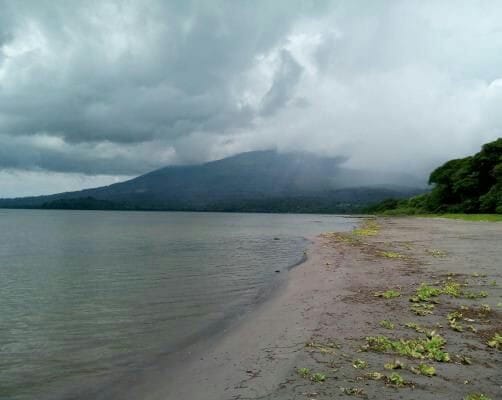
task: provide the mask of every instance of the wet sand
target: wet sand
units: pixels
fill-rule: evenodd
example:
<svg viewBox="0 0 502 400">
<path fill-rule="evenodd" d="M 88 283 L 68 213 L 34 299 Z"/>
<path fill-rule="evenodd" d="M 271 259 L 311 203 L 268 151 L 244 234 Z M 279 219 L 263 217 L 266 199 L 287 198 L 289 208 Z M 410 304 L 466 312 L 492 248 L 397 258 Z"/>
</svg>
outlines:
<svg viewBox="0 0 502 400">
<path fill-rule="evenodd" d="M 486 342 L 496 332 L 502 332 L 502 223 L 479 223 L 437 219 L 405 218 L 377 219 L 378 229 L 352 234 L 327 234 L 313 239 L 306 262 L 289 271 L 282 287 L 269 299 L 216 337 L 196 344 L 180 354 L 170 366 L 149 371 L 149 378 L 131 382 L 130 389 L 115 396 L 108 392 L 107 398 L 156 400 L 165 399 L 191 400 L 256 399 L 327 399 L 356 397 L 374 399 L 461 399 L 469 393 L 483 393 L 493 399 L 502 398 L 501 351 L 488 347 Z M 393 339 L 426 338 L 426 334 L 404 327 L 408 321 L 433 330 L 447 340 L 444 350 L 450 355 L 451 362 L 424 361 L 386 353 L 361 351 L 368 336 L 384 335 Z M 465 284 L 462 290 L 473 293 L 486 292 L 487 297 L 474 299 L 441 295 L 431 315 L 418 316 L 411 312 L 409 299 L 422 281 L 439 286 L 448 280 Z M 405 386 L 397 387 L 384 378 L 373 380 L 367 377 L 372 371 L 388 376 L 396 371 L 405 381 Z M 447 314 L 462 307 L 464 315 L 458 322 L 465 328 L 460 333 L 448 326 Z M 421 361 L 436 368 L 436 376 L 428 377 L 411 372 Z M 375 292 L 393 289 L 401 295 L 391 299 L 375 297 Z M 404 368 L 392 371 L 384 369 L 384 365 L 397 359 L 404 364 Z M 379 325 L 383 319 L 395 324 L 393 330 Z M 366 368 L 353 367 L 355 359 L 368 363 Z M 324 382 L 313 382 L 315 372 L 324 375 Z M 482 315 L 477 312 L 484 303 L 491 309 Z M 302 368 L 309 369 L 303 378 L 297 371 Z"/>
</svg>

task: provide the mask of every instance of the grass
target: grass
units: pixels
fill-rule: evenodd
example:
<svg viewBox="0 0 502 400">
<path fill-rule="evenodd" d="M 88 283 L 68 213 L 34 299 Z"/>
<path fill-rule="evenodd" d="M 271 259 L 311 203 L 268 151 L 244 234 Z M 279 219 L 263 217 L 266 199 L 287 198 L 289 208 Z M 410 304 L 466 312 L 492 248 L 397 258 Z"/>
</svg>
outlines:
<svg viewBox="0 0 502 400">
<path fill-rule="evenodd" d="M 448 353 L 442 350 L 446 343 L 444 338 L 437 334 L 433 333 L 430 337 L 425 338 L 407 339 L 402 339 L 396 340 L 390 339 L 385 336 L 369 337 L 365 338 L 367 343 L 363 348 L 363 350 L 370 350 L 376 352 L 382 352 L 393 353 L 411 358 L 424 359 L 429 359 L 440 362 L 446 362 L 450 361 L 450 357 Z"/>
<path fill-rule="evenodd" d="M 384 328 L 391 330 L 393 330 L 395 327 L 394 323 L 390 322 L 392 321 L 385 320 L 381 320 L 383 321 L 380 321 L 379 325 Z"/>
<path fill-rule="evenodd" d="M 402 387 L 406 385 L 409 385 L 410 383 L 405 381 L 403 377 L 399 374 L 395 372 L 391 373 L 389 376 L 382 374 L 378 372 L 371 372 L 367 374 L 366 373 L 366 378 L 373 380 L 382 380 L 388 385 L 390 385 L 396 387 Z"/>
<path fill-rule="evenodd" d="M 416 323 L 410 322 L 409 322 L 404 325 L 407 329 L 408 328 L 412 329 L 419 333 L 424 333 L 430 335 L 430 330 L 427 329 L 423 327 Z"/>
<path fill-rule="evenodd" d="M 379 224 L 376 221 L 372 220 L 366 220 L 362 225 L 361 227 L 353 230 L 351 234 L 358 236 L 375 236 L 379 234 L 380 228 Z"/>
<path fill-rule="evenodd" d="M 410 301 L 415 302 L 430 302 L 432 297 L 436 297 L 442 294 L 442 290 L 440 288 L 436 288 L 428 285 L 424 283 L 422 283 L 416 291 L 416 294 L 410 298 Z"/>
<path fill-rule="evenodd" d="M 410 307 L 410 311 L 411 311 L 418 316 L 424 316 L 432 314 L 435 307 L 434 304 L 430 304 L 416 303 L 418 304 L 414 304 Z"/>
<path fill-rule="evenodd" d="M 334 355 L 336 353 L 336 349 L 338 349 L 338 345 L 336 343 L 332 342 L 321 343 L 315 342 L 310 342 L 305 344 L 306 347 L 312 349 L 312 351 L 317 351 L 323 354 L 330 354 Z"/>
<path fill-rule="evenodd" d="M 481 292 L 464 292 L 462 296 L 468 299 L 473 299 L 486 298 L 488 295 L 488 293 L 484 291 L 479 291 Z"/>
<path fill-rule="evenodd" d="M 498 222 L 502 222 L 502 214 L 432 214 L 425 216 L 453 219 L 468 221 L 477 221 Z"/>
<path fill-rule="evenodd" d="M 448 256 L 446 255 L 448 254 L 444 251 L 439 249 L 429 249 L 425 251 L 427 252 L 427 253 L 435 257 L 439 257 L 440 258 Z"/>
<path fill-rule="evenodd" d="M 390 251 L 379 251 L 378 254 L 379 255 L 386 258 L 395 259 L 400 259 L 404 258 L 404 255 L 401 254 L 396 252 Z"/>
<path fill-rule="evenodd" d="M 443 294 L 446 294 L 452 297 L 459 297 L 462 295 L 461 284 L 450 279 L 448 279 L 444 284 L 441 290 Z"/>
<path fill-rule="evenodd" d="M 463 332 L 463 328 L 462 324 L 458 321 L 462 319 L 463 317 L 462 313 L 458 311 L 450 312 L 447 316 L 448 324 L 450 328 L 458 332 Z"/>
<path fill-rule="evenodd" d="M 313 382 L 319 383 L 320 382 L 324 382 L 326 379 L 326 375 L 325 375 L 321 373 L 314 373 L 312 374 L 310 369 L 308 368 L 298 368 L 297 372 L 302 378 L 309 379 Z"/>
<path fill-rule="evenodd" d="M 492 399 L 483 394 L 479 393 L 471 393 L 464 397 L 464 400 L 490 400 Z"/>
<path fill-rule="evenodd" d="M 315 383 L 324 382 L 326 379 L 326 375 L 325 375 L 321 373 L 316 373 L 312 374 L 310 379 L 311 379 L 312 382 L 317 382 Z"/>
<path fill-rule="evenodd" d="M 495 333 L 494 335 L 487 343 L 489 347 L 494 348 L 498 350 L 502 350 L 502 334 L 498 333 Z"/>
<path fill-rule="evenodd" d="M 353 367 L 357 369 L 364 369 L 368 367 L 368 363 L 366 361 L 359 359 L 355 359 L 353 363 Z"/>
<path fill-rule="evenodd" d="M 384 364 L 384 368 L 388 370 L 401 369 L 405 368 L 404 367 L 404 364 L 399 360 L 395 360 L 395 361 Z"/>
<path fill-rule="evenodd" d="M 429 377 L 433 377 L 436 373 L 436 369 L 432 366 L 426 364 L 420 363 L 417 368 L 412 368 L 411 371 L 419 375 L 423 375 Z"/>
<path fill-rule="evenodd" d="M 488 293 L 484 291 L 475 292 L 462 290 L 464 289 L 461 288 L 467 286 L 467 284 L 462 284 L 448 277 L 448 278 L 440 287 L 427 285 L 426 283 L 421 283 L 417 289 L 415 295 L 411 296 L 409 300 L 415 303 L 427 302 L 432 303 L 439 303 L 435 298 L 441 295 L 447 295 L 456 298 L 460 297 L 468 299 L 476 299 L 488 297 Z"/>
<path fill-rule="evenodd" d="M 399 387 L 404 386 L 406 382 L 405 381 L 399 374 L 394 372 L 388 378 L 388 383 L 395 386 Z"/>
</svg>

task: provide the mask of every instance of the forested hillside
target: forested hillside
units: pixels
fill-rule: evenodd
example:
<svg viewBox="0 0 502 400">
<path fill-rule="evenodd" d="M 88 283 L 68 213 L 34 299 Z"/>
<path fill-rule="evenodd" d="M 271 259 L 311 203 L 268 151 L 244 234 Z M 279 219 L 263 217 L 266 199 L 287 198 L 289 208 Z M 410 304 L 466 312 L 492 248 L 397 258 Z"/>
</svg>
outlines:
<svg viewBox="0 0 502 400">
<path fill-rule="evenodd" d="M 495 141 L 485 144 L 479 153 L 465 158 L 450 160 L 432 172 L 429 179 L 429 183 L 433 189 L 428 193 L 403 200 L 388 199 L 366 210 L 370 212 L 386 212 L 392 214 L 440 213 L 502 213 L 502 137 Z"/>
</svg>

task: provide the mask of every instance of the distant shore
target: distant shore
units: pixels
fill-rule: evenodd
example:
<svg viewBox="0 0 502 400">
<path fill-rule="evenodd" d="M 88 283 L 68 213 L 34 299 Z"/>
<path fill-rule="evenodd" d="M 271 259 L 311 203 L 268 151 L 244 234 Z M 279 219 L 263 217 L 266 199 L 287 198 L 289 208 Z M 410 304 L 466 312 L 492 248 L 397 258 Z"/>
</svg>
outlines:
<svg viewBox="0 0 502 400">
<path fill-rule="evenodd" d="M 287 280 L 275 295 L 210 342 L 200 342 L 181 354 L 175 368 L 158 369 L 146 380 L 132 383 L 125 392 L 108 393 L 104 398 L 157 400 L 162 399 L 194 400 L 201 399 L 330 399 L 348 395 L 371 399 L 393 398 L 412 399 L 461 399 L 473 393 L 482 393 L 493 399 L 501 396 L 499 371 L 502 364 L 501 351 L 487 344 L 502 327 L 500 296 L 502 281 L 501 261 L 502 224 L 419 218 L 384 218 L 375 220 L 349 234 L 328 233 L 314 239 L 305 262 L 288 272 Z M 447 358 L 439 362 L 422 353 L 423 359 L 413 358 L 390 349 L 378 348 L 365 338 L 379 336 L 390 342 L 397 339 L 426 341 L 437 335 L 445 341 L 435 358 Z M 460 290 L 455 297 L 446 292 L 416 303 L 410 302 L 422 282 L 439 291 L 446 285 Z"/>
</svg>

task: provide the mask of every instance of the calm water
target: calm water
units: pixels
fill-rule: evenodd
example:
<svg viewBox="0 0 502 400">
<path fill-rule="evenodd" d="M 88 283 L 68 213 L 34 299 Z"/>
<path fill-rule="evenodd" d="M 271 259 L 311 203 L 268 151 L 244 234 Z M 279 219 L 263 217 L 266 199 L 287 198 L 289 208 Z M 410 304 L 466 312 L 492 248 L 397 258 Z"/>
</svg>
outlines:
<svg viewBox="0 0 502 400">
<path fill-rule="evenodd" d="M 307 243 L 305 238 L 328 230 L 347 230 L 353 228 L 354 220 L 335 216 L 201 213 L 0 210 L 0 399 L 18 399 L 64 398 L 67 389 L 74 393 L 88 385 L 102 384 L 138 369 L 160 355 L 167 355 L 212 330 L 225 320 L 248 309 L 262 297 L 278 278 L 275 270 L 286 272 L 288 268 L 301 260 Z"/>
</svg>

